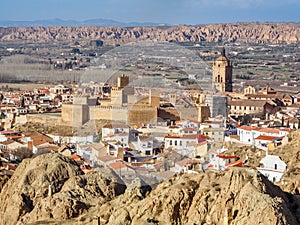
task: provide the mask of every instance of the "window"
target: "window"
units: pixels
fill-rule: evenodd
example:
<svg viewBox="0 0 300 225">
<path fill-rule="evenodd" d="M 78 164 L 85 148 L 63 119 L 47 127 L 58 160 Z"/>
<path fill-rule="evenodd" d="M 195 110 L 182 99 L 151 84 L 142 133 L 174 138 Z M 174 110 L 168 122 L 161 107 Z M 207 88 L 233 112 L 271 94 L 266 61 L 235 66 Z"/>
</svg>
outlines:
<svg viewBox="0 0 300 225">
<path fill-rule="evenodd" d="M 182 146 L 182 141 L 181 142 L 180 140 L 179 145 Z"/>
<path fill-rule="evenodd" d="M 145 152 L 146 155 L 150 155 L 151 153 L 152 152 L 148 150 L 146 151 Z"/>
<path fill-rule="evenodd" d="M 177 140 L 175 140 L 174 145 L 177 146 Z"/>
<path fill-rule="evenodd" d="M 170 141 L 170 145 L 172 145 L 173 144 L 171 139 Z"/>
<path fill-rule="evenodd" d="M 274 169 L 277 170 L 277 164 L 274 164 Z"/>
</svg>

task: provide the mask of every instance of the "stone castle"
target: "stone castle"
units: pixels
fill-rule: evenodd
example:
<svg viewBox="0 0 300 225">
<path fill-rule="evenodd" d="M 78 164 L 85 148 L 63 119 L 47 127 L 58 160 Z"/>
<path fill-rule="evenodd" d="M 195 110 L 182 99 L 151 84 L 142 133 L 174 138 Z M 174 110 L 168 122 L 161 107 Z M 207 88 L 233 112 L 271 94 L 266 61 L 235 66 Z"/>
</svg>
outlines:
<svg viewBox="0 0 300 225">
<path fill-rule="evenodd" d="M 99 100 L 99 99 L 88 96 L 78 96 L 73 98 L 73 104 L 63 104 L 62 111 L 62 123 L 74 126 L 81 126 L 90 120 L 108 120 L 121 121 L 131 126 L 135 125 L 152 124 L 156 124 L 159 119 L 174 121 L 180 119 L 192 119 L 202 122 L 210 116 L 215 116 L 219 114 L 226 116 L 227 101 L 225 96 L 208 96 L 198 95 L 199 100 L 195 107 L 189 111 L 181 106 L 175 107 L 176 98 L 176 94 L 170 94 L 168 101 L 173 107 L 160 107 L 161 103 L 161 99 L 159 90 L 150 90 L 148 96 L 138 96 L 134 95 L 134 87 L 130 86 L 129 77 L 125 75 L 122 75 L 117 78 L 117 85 L 111 87 L 110 96 L 109 98 Z M 225 54 L 224 48 L 220 57 L 213 63 L 213 79 L 212 86 L 214 91 L 222 93 L 227 92 L 232 92 L 232 66 Z M 186 118 L 182 118 L 183 110 Z M 219 109 L 225 109 L 221 113 Z"/>
</svg>

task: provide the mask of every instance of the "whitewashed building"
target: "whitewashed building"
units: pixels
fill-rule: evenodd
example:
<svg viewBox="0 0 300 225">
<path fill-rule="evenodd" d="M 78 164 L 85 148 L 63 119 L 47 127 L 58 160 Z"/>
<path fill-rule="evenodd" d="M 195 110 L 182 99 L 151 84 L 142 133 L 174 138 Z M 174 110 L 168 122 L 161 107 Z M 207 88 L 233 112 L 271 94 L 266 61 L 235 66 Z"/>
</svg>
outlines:
<svg viewBox="0 0 300 225">
<path fill-rule="evenodd" d="M 120 145 L 125 148 L 126 147 L 128 147 L 129 143 L 129 138 L 130 130 L 129 126 L 128 126 L 121 124 L 108 124 L 102 127 L 102 141 L 106 141 L 104 142 L 111 141 L 115 141 L 120 142 Z"/>
<path fill-rule="evenodd" d="M 286 169 L 287 165 L 283 160 L 281 160 L 279 156 L 273 155 L 268 155 L 265 157 L 260 161 L 261 165 L 261 166 L 257 168 L 258 171 L 269 179 L 270 181 L 275 182 L 279 182 L 281 179 Z"/>
<path fill-rule="evenodd" d="M 142 152 L 143 154 L 148 155 L 152 155 L 153 153 L 153 137 L 151 136 L 144 136 L 140 135 L 142 136 L 138 136 L 138 150 Z"/>
</svg>

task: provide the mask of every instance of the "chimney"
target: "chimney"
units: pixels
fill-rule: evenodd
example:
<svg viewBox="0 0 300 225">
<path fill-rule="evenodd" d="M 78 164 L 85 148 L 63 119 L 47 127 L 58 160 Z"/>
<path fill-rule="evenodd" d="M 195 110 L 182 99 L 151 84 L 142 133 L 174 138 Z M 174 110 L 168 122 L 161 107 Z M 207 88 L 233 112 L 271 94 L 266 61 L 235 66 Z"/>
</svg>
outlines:
<svg viewBox="0 0 300 225">
<path fill-rule="evenodd" d="M 28 150 L 33 151 L 33 141 L 31 140 L 29 141 L 28 141 L 27 145 L 28 143 Z"/>
</svg>

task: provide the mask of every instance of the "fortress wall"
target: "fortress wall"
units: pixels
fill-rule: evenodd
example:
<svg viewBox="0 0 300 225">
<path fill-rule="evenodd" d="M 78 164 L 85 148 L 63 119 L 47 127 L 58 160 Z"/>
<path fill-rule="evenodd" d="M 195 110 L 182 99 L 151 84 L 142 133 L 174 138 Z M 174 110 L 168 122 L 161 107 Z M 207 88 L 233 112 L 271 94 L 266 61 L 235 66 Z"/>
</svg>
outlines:
<svg viewBox="0 0 300 225">
<path fill-rule="evenodd" d="M 54 126 L 59 126 L 63 125 L 66 126 L 70 126 L 73 125 L 69 122 L 62 122 L 61 117 L 52 116 L 40 114 L 29 114 L 25 116 L 27 117 L 26 118 L 28 123 L 37 123 L 48 124 Z"/>
<path fill-rule="evenodd" d="M 130 109 L 128 116 L 128 124 L 132 126 L 133 125 L 154 124 L 158 123 L 157 122 L 157 109 L 155 108 L 146 108 L 142 109 L 142 108 L 140 109 Z"/>
<path fill-rule="evenodd" d="M 127 121 L 128 109 L 124 107 L 120 107 L 102 106 L 96 106 L 94 107 L 90 107 L 90 119 L 93 120 L 112 120 L 123 121 Z"/>
</svg>

